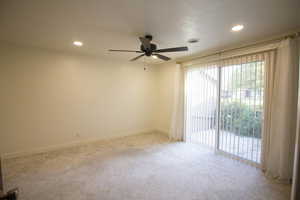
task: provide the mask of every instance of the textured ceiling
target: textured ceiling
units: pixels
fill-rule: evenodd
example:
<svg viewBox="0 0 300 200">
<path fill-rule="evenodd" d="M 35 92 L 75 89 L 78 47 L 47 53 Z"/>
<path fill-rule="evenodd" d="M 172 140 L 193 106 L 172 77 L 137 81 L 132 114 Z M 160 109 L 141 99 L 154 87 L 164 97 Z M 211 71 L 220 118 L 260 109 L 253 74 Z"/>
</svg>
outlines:
<svg viewBox="0 0 300 200">
<path fill-rule="evenodd" d="M 27 45 L 51 49 L 76 52 L 110 58 L 128 60 L 136 55 L 132 53 L 112 53 L 106 50 L 111 49 L 138 49 L 139 43 L 137 36 L 142 36 L 146 33 L 150 33 L 154 36 L 154 40 L 160 48 L 188 45 L 190 52 L 164 54 L 174 58 L 194 54 L 206 50 L 267 37 L 275 34 L 279 34 L 300 27 L 300 0 L 150 0 L 25 0 L 0 0 L 0 40 Z M 242 32 L 234 33 L 230 31 L 232 25 L 241 23 L 246 27 Z M 72 45 L 72 40 L 79 40 L 84 42 L 84 46 L 79 48 Z M 198 38 L 200 42 L 192 45 L 186 42 L 192 38 Z"/>
</svg>

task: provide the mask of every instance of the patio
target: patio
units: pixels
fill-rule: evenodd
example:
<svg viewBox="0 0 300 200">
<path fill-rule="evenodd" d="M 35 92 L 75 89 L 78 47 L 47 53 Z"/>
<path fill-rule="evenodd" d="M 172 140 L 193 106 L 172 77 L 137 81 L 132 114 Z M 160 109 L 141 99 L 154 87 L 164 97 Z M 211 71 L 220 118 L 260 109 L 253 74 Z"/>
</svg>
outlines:
<svg viewBox="0 0 300 200">
<path fill-rule="evenodd" d="M 260 138 L 241 136 L 238 135 L 227 131 L 224 131 L 220 130 L 219 150 L 228 153 L 246 160 L 252 161 L 256 163 L 260 163 L 261 157 L 261 140 Z M 195 132 L 191 133 L 190 137 L 187 138 L 190 142 L 202 144 L 211 148 L 214 148 L 216 139 L 216 131 L 213 129 L 209 129 L 211 130 L 207 130 L 199 132 Z"/>
</svg>

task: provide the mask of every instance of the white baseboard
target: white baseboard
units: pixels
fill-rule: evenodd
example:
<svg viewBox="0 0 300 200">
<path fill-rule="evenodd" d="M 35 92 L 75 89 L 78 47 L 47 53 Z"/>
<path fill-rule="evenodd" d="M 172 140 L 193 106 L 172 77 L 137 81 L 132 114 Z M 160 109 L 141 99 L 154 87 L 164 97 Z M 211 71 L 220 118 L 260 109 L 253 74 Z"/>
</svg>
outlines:
<svg viewBox="0 0 300 200">
<path fill-rule="evenodd" d="M 96 138 L 88 139 L 79 141 L 75 141 L 68 143 L 56 145 L 53 145 L 45 147 L 39 148 L 35 148 L 30 150 L 14 152 L 10 153 L 4 153 L 1 157 L 3 160 L 33 155 L 36 154 L 45 153 L 62 149 L 78 146 L 85 145 L 87 144 L 96 142 L 110 139 L 114 139 L 128 136 L 149 133 L 157 131 L 157 129 L 144 129 L 136 131 L 121 132 L 117 134 L 113 134 L 109 136 Z M 164 132 L 158 131 L 162 133 Z"/>
</svg>

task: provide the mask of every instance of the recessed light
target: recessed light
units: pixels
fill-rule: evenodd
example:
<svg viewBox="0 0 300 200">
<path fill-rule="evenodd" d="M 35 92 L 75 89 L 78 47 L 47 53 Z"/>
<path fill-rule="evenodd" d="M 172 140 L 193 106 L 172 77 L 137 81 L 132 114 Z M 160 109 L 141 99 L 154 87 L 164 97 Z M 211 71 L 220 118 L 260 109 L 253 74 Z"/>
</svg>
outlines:
<svg viewBox="0 0 300 200">
<path fill-rule="evenodd" d="M 190 39 L 189 38 L 188 43 L 195 43 L 199 42 L 199 40 L 195 38 L 191 38 L 193 39 Z"/>
<path fill-rule="evenodd" d="M 237 25 L 236 25 L 232 27 L 232 31 L 236 32 L 240 31 L 245 27 L 243 25 L 239 24 Z"/>
<path fill-rule="evenodd" d="M 72 43 L 76 46 L 80 46 L 79 47 L 83 45 L 83 43 L 79 41 L 75 41 Z"/>
<path fill-rule="evenodd" d="M 156 56 L 158 55 L 152 55 L 151 57 L 155 59 L 159 58 Z"/>
</svg>

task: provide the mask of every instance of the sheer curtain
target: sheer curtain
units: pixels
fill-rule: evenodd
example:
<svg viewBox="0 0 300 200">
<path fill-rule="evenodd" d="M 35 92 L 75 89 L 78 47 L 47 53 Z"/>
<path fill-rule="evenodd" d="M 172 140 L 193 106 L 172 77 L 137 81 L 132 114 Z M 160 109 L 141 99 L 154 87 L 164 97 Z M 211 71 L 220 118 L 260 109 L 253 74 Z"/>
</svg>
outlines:
<svg viewBox="0 0 300 200">
<path fill-rule="evenodd" d="M 174 83 L 174 90 L 173 109 L 171 122 L 170 133 L 170 139 L 178 141 L 182 141 L 185 140 L 184 129 L 185 118 L 184 109 L 184 101 L 185 103 L 184 96 L 184 91 L 185 73 L 183 68 L 180 64 L 176 64 L 175 68 Z"/>
<path fill-rule="evenodd" d="M 293 162 L 295 145 L 297 110 L 297 102 L 299 67 L 298 45 L 296 39 L 288 39 L 281 42 L 276 52 L 270 53 L 266 60 L 266 82 L 265 105 L 264 119 L 263 144 L 262 167 L 267 176 L 282 182 L 291 182 L 293 171 Z"/>
</svg>

